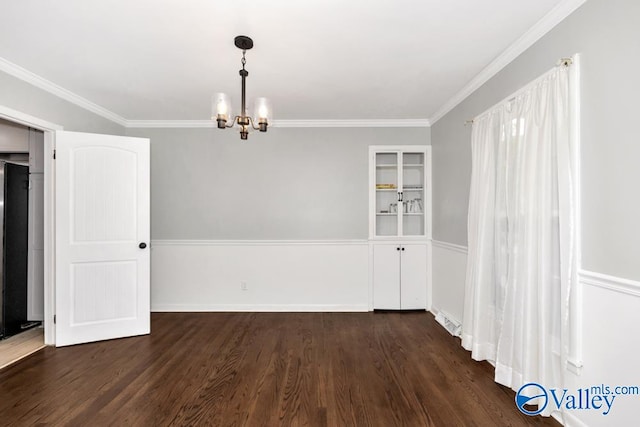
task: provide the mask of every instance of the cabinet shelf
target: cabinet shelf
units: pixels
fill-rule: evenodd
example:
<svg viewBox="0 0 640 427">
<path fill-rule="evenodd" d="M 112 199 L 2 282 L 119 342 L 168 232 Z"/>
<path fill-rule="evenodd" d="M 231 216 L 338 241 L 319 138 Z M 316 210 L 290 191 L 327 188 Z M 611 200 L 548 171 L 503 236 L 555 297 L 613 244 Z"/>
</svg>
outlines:
<svg viewBox="0 0 640 427">
<path fill-rule="evenodd" d="M 392 188 L 394 189 L 376 189 L 377 192 L 398 192 L 398 189 L 396 188 Z"/>
<path fill-rule="evenodd" d="M 424 165 L 422 164 L 403 164 L 403 167 L 424 167 Z"/>
<path fill-rule="evenodd" d="M 395 164 L 378 164 L 377 163 L 376 168 L 397 168 L 397 165 Z"/>
<path fill-rule="evenodd" d="M 402 191 L 422 191 L 423 189 L 423 187 L 403 187 Z"/>
</svg>

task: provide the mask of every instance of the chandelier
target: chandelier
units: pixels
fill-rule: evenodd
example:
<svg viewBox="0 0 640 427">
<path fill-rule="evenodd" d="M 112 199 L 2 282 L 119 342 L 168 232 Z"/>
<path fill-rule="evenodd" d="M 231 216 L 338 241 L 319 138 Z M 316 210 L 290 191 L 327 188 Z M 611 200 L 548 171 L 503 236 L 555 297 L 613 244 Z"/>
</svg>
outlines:
<svg viewBox="0 0 640 427">
<path fill-rule="evenodd" d="M 249 37 L 240 35 L 234 38 L 234 42 L 236 47 L 242 50 L 242 68 L 239 72 L 241 79 L 241 107 L 240 114 L 231 119 L 231 105 L 229 97 L 223 93 L 218 93 L 213 96 L 212 103 L 212 121 L 215 117 L 219 129 L 231 128 L 235 125 L 239 126 L 240 134 L 242 140 L 247 140 L 250 129 L 258 130 L 261 132 L 266 132 L 271 114 L 271 109 L 267 98 L 257 98 L 255 101 L 254 115 L 253 117 L 248 114 L 246 108 L 246 79 L 249 73 L 245 68 L 246 61 L 245 57 L 246 51 L 253 47 L 253 40 Z"/>
</svg>

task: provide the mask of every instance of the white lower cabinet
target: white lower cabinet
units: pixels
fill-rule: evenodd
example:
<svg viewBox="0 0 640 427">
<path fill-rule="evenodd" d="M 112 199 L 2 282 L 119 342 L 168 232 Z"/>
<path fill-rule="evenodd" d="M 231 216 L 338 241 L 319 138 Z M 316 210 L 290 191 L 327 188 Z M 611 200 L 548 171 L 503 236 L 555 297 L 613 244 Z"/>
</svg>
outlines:
<svg viewBox="0 0 640 427">
<path fill-rule="evenodd" d="M 403 310 L 427 309 L 427 262 L 428 252 L 427 245 L 422 243 L 375 243 L 373 247 L 373 309 Z"/>
</svg>

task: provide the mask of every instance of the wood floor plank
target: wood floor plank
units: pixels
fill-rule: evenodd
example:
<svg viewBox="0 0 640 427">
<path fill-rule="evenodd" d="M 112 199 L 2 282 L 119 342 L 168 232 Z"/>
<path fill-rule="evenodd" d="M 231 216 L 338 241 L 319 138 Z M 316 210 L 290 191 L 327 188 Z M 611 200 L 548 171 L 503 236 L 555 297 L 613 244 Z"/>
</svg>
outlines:
<svg viewBox="0 0 640 427">
<path fill-rule="evenodd" d="M 438 325 L 430 313 L 153 313 L 151 335 L 56 349 L 46 348 L 0 371 L 0 416 L 4 426 L 40 425 L 233 426 L 479 426 L 559 426 L 553 419 L 523 416 L 515 407 L 513 391 L 494 383 L 491 365 L 472 361 L 459 342 Z"/>
</svg>

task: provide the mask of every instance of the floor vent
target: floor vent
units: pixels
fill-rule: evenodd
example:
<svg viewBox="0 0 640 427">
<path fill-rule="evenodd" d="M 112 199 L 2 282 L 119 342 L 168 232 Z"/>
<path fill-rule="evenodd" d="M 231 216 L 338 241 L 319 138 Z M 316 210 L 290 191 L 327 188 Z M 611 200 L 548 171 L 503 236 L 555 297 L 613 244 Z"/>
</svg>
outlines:
<svg viewBox="0 0 640 427">
<path fill-rule="evenodd" d="M 436 321 L 442 325 L 450 334 L 457 337 L 460 336 L 462 327 L 460 323 L 453 319 L 446 313 L 441 311 L 435 316 Z"/>
</svg>

